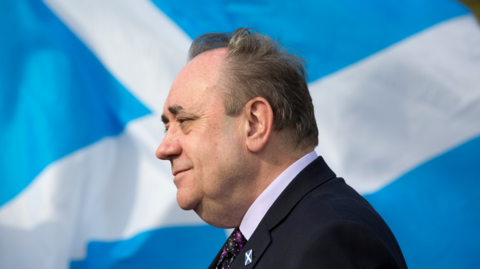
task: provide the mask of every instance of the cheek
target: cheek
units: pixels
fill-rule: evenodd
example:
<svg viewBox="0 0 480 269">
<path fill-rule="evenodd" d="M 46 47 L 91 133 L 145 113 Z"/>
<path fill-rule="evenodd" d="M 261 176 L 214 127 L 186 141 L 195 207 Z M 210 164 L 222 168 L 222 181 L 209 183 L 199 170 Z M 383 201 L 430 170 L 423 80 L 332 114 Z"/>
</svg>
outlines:
<svg viewBox="0 0 480 269">
<path fill-rule="evenodd" d="M 195 181 L 194 183 L 197 189 L 202 192 L 202 195 L 213 200 L 222 200 L 228 195 L 235 184 L 232 179 L 238 175 L 237 162 L 238 156 L 241 150 L 239 140 L 232 131 L 227 131 L 216 125 L 211 124 L 209 128 L 205 128 L 202 132 L 193 132 L 191 138 L 188 142 L 188 149 L 184 151 L 192 161 L 194 165 Z"/>
<path fill-rule="evenodd" d="M 217 199 L 220 201 L 224 199 L 228 199 L 239 183 L 239 179 L 248 171 L 241 170 L 244 168 L 241 149 L 237 143 L 230 139 L 223 141 L 218 141 L 218 145 L 215 152 L 211 151 L 214 155 L 210 159 L 209 165 L 207 169 L 203 171 L 204 175 L 200 178 L 204 179 L 199 183 L 204 191 L 205 196 Z"/>
<path fill-rule="evenodd" d="M 197 184 L 202 185 L 203 181 L 206 180 L 208 181 L 212 176 L 218 173 L 218 167 L 222 161 L 222 154 L 225 149 L 218 143 L 221 139 L 217 134 L 213 133 L 209 135 L 205 135 L 200 137 L 191 145 L 191 151 L 190 158 L 194 164 L 197 181 Z"/>
</svg>

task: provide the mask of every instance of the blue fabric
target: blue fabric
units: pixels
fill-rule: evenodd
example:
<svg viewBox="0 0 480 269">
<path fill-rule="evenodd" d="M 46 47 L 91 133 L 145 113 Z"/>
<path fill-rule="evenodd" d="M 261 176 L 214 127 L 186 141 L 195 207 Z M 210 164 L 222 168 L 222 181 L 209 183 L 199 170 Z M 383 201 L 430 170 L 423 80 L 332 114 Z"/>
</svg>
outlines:
<svg viewBox="0 0 480 269">
<path fill-rule="evenodd" d="M 130 239 L 116 242 L 89 242 L 87 250 L 87 255 L 85 260 L 71 262 L 70 268 L 75 269 L 82 269 L 86 268 L 99 269 L 144 268 L 142 269 L 155 268 L 181 269 L 190 268 L 207 268 L 225 241 L 226 239 L 225 231 L 211 226 L 193 226 L 189 227 L 172 227 L 155 230 L 142 233 Z"/>
<path fill-rule="evenodd" d="M 206 32 L 230 32 L 239 27 L 252 27 L 274 38 L 279 37 L 287 46 L 301 50 L 306 54 L 310 64 L 308 70 L 309 78 L 311 82 L 339 70 L 435 24 L 454 17 L 468 13 L 467 9 L 453 0 L 406 0 L 402 1 L 392 0 L 347 0 L 343 1 L 323 0 L 312 1 L 304 0 L 289 1 L 285 0 L 235 0 L 231 1 L 219 0 L 205 0 L 201 1 L 191 0 L 182 1 L 152 0 L 154 4 L 177 24 L 193 39 Z"/>
<path fill-rule="evenodd" d="M 130 120 L 151 113 L 148 109 L 130 94 L 103 66 L 84 44 L 42 3 L 36 0 L 18 0 L 14 1 L 0 1 L 0 109 L 0 143 L 2 151 L 0 155 L 0 206 L 12 198 L 28 185 L 46 166 L 64 156 L 93 143 L 104 137 L 118 135 Z"/>
<path fill-rule="evenodd" d="M 478 268 L 478 253 L 480 253 L 480 174 L 480 136 L 415 168 L 381 190 L 365 197 L 383 217 L 394 233 L 403 252 L 409 268 L 437 269 L 444 268 Z"/>
</svg>

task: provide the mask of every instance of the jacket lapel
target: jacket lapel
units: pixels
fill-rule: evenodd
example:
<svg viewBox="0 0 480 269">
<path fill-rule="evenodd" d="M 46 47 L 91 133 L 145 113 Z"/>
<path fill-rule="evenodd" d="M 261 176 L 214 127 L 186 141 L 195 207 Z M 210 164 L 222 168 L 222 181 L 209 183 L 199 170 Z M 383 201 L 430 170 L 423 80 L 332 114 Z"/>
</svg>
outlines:
<svg viewBox="0 0 480 269">
<path fill-rule="evenodd" d="M 223 244 L 220 250 L 217 254 L 215 258 L 213 260 L 208 268 L 209 269 L 215 269 L 216 266 L 218 262 L 218 260 L 221 254 L 223 249 Z"/>
<path fill-rule="evenodd" d="M 315 188 L 336 177 L 335 173 L 330 169 L 321 156 L 320 156 L 299 173 L 285 189 L 267 212 L 263 220 L 266 224 L 268 230 L 270 231 L 273 229 L 285 219 L 290 212 L 303 197 Z"/>
</svg>

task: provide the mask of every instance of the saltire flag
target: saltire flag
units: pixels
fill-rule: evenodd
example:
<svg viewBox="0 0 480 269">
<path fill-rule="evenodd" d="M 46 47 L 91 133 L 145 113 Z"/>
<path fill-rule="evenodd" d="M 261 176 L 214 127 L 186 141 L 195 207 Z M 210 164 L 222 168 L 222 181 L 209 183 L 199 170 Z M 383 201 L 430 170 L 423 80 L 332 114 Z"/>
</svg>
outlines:
<svg viewBox="0 0 480 269">
<path fill-rule="evenodd" d="M 160 118 L 163 104 L 175 75 L 186 63 L 186 54 L 192 39 L 206 32 L 230 32 L 239 27 L 253 27 L 308 55 L 310 90 L 314 101 L 320 144 L 316 151 L 325 158 L 334 171 L 371 202 L 390 226 L 397 238 L 410 268 L 477 268 L 480 240 L 480 26 L 466 8 L 452 0 L 287 1 L 271 0 L 256 1 L 76 0 L 0 0 L 0 268 L 206 268 L 226 239 L 227 231 L 207 225 L 194 214 L 178 208 L 169 163 L 155 159 L 154 153 L 164 134 Z"/>
</svg>

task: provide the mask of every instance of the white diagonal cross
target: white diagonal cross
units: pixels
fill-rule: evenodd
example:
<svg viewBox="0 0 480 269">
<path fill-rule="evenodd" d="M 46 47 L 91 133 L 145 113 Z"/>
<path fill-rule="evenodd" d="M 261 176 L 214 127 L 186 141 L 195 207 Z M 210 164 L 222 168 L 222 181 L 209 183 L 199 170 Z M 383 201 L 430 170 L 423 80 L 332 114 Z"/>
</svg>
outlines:
<svg viewBox="0 0 480 269">
<path fill-rule="evenodd" d="M 248 251 L 245 254 L 245 266 L 251 263 L 252 261 L 252 253 L 253 253 L 252 249 Z"/>
</svg>

